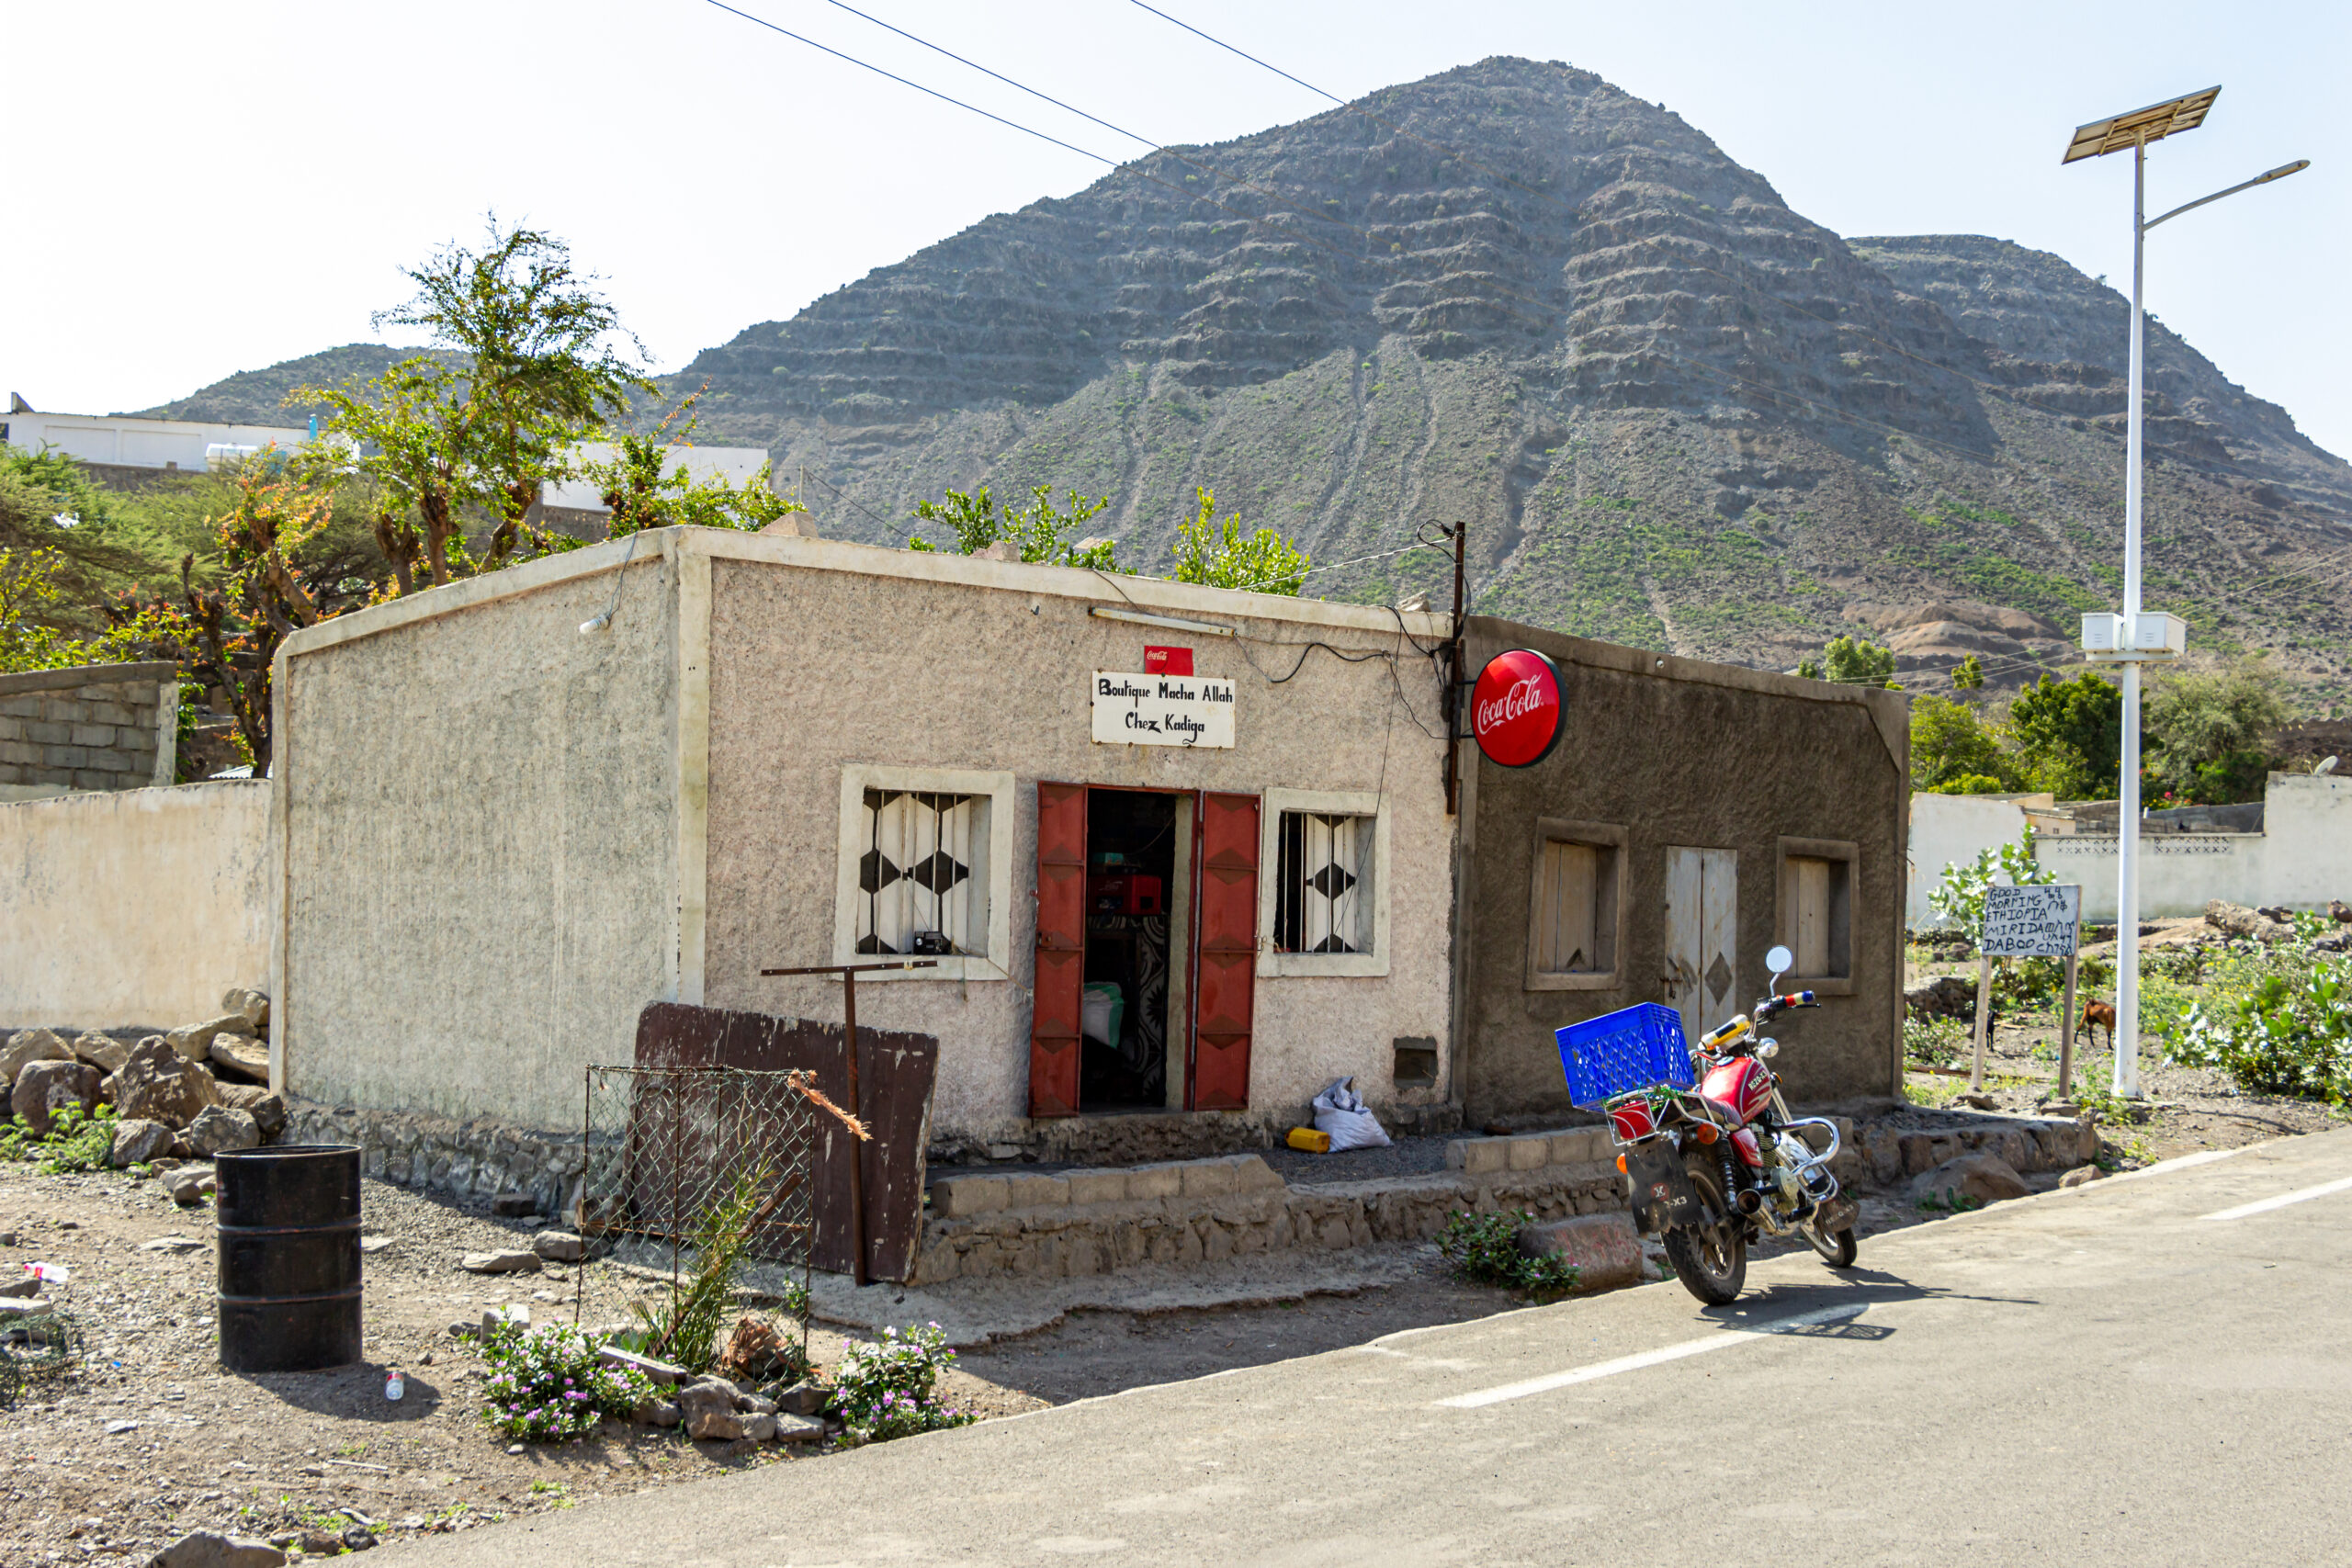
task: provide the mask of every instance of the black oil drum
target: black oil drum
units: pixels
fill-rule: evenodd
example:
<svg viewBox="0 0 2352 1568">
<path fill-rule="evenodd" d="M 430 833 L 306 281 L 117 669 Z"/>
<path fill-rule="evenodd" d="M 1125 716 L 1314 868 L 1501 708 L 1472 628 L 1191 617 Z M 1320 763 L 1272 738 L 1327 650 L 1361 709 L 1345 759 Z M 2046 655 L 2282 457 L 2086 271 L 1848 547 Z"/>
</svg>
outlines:
<svg viewBox="0 0 2352 1568">
<path fill-rule="evenodd" d="M 226 1370 L 242 1372 L 311 1371 L 348 1365 L 360 1359 L 362 1346 L 360 1151 L 356 1146 L 292 1145 L 220 1154 L 215 1160 L 218 1215 L 220 1361 Z"/>
</svg>

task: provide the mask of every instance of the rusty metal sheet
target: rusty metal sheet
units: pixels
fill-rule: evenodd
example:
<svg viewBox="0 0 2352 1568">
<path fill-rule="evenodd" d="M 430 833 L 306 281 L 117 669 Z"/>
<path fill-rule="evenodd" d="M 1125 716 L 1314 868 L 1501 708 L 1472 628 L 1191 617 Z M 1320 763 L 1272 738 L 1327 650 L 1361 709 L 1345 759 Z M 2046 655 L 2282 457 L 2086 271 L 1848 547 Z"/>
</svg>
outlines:
<svg viewBox="0 0 2352 1568">
<path fill-rule="evenodd" d="M 815 1181 L 815 1267 L 836 1273 L 854 1271 L 849 1163 L 854 1147 L 862 1162 L 867 1273 L 873 1278 L 904 1282 L 912 1273 L 921 1229 L 929 1120 L 939 1051 L 935 1036 L 859 1027 L 859 1104 L 854 1109 L 874 1136 L 862 1145 L 831 1115 L 819 1114 Z M 842 1025 L 675 1003 L 652 1003 L 640 1011 L 635 1066 L 650 1068 L 729 1067 L 759 1071 L 810 1070 L 820 1091 L 846 1109 L 850 1103 Z"/>
</svg>

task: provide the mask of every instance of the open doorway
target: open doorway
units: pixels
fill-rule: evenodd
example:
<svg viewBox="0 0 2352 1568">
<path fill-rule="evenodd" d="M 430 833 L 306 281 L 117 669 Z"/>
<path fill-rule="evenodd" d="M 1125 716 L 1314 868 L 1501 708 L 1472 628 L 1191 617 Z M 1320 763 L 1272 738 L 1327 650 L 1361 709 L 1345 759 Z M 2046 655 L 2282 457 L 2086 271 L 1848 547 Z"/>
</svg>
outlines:
<svg viewBox="0 0 2352 1568">
<path fill-rule="evenodd" d="M 1170 1049 L 1181 1031 L 1189 943 L 1173 934 L 1186 931 L 1185 893 L 1178 872 L 1189 860 L 1192 818 L 1189 795 L 1097 786 L 1087 791 L 1084 953 L 1079 1108 L 1082 1113 L 1166 1109 L 1182 1104 L 1182 1052 Z"/>
</svg>

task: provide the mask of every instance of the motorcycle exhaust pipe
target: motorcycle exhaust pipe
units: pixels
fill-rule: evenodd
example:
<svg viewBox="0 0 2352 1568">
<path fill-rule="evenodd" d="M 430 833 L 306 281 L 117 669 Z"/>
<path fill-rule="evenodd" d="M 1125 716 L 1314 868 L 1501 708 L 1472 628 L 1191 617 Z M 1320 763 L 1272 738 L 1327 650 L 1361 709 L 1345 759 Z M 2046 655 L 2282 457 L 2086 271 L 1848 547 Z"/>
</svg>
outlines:
<svg viewBox="0 0 2352 1568">
<path fill-rule="evenodd" d="M 1755 1189 L 1746 1189 L 1739 1192 L 1735 1201 L 1736 1207 L 1743 1215 L 1755 1216 L 1762 1207 L 1762 1197 Z"/>
</svg>

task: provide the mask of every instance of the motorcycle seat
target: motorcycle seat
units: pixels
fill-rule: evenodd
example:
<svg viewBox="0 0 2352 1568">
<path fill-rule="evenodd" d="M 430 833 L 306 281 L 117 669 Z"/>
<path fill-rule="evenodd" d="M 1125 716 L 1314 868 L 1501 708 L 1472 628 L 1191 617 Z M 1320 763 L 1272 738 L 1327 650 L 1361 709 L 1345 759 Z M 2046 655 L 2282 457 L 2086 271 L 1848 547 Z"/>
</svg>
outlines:
<svg viewBox="0 0 2352 1568">
<path fill-rule="evenodd" d="M 1708 1096 L 1698 1096 L 1712 1116 L 1725 1131 L 1736 1131 L 1744 1125 L 1744 1121 L 1738 1110 L 1728 1102 Z"/>
</svg>

